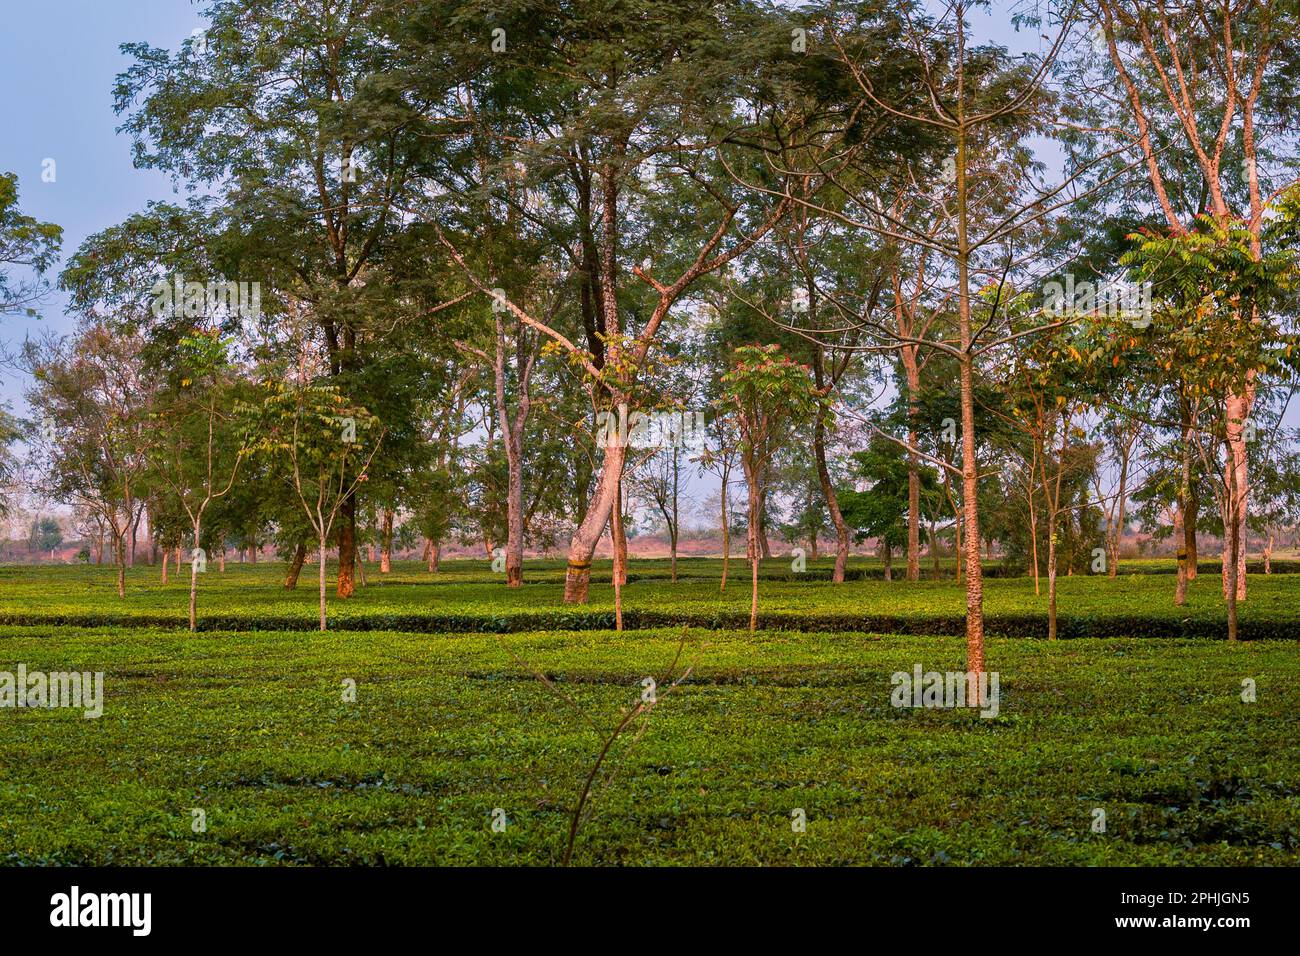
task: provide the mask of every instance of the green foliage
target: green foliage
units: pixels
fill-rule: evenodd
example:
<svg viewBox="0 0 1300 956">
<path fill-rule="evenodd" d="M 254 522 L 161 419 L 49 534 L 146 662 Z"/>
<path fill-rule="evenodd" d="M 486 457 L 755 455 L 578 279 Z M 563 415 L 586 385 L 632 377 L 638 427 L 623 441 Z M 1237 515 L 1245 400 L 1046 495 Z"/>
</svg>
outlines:
<svg viewBox="0 0 1300 956">
<path fill-rule="evenodd" d="M 1300 757 L 1276 742 L 1288 734 L 1300 665 L 1289 642 L 1240 648 L 1186 641 L 1002 642 L 998 651 L 1002 701 L 996 720 L 961 711 L 894 709 L 888 701 L 892 672 L 961 669 L 961 649 L 949 639 L 859 633 L 718 632 L 689 642 L 692 677 L 656 709 L 644 736 L 618 744 L 573 859 L 577 865 L 1296 865 L 1300 860 Z M 148 629 L 62 629 L 0 628 L 1 668 L 63 669 L 69 661 L 106 674 L 104 717 L 89 721 L 73 710 L 7 711 L 4 760 L 25 770 L 20 784 L 0 786 L 0 860 L 13 865 L 547 865 L 559 861 L 573 799 L 600 743 L 516 658 L 553 676 L 585 711 L 602 719 L 625 710 L 641 694 L 640 679 L 673 658 L 677 630 L 568 633 L 541 630 L 498 638 L 470 634 L 443 641 L 399 632 L 316 634 L 264 632 L 187 635 Z M 1260 674 L 1258 702 L 1241 703 L 1241 673 Z M 1090 832 L 1095 807 L 1107 809 L 1107 834 Z M 191 831 L 191 807 L 206 810 L 206 833 Z M 791 811 L 806 809 L 807 832 L 792 833 Z M 356 703 L 341 701 L 344 677 L 357 683 Z M 490 829 L 495 807 L 506 810 L 505 832 Z"/>
<path fill-rule="evenodd" d="M 851 474 L 865 485 L 865 491 L 847 487 L 836 491 L 845 522 L 853 529 L 859 541 L 874 537 L 891 548 L 906 545 L 909 492 L 908 475 L 908 454 L 904 446 L 881 435 L 874 435 L 867 450 L 852 454 L 854 466 Z M 939 515 L 939 490 L 934 469 L 922 466 L 918 470 L 919 487 L 922 506 L 919 517 L 924 522 Z"/>
<path fill-rule="evenodd" d="M 530 561 L 528 587 L 505 590 L 486 560 L 444 562 L 441 573 L 431 577 L 420 562 L 395 562 L 393 573 L 375 581 L 348 600 L 330 600 L 330 625 L 342 631 L 394 629 L 424 634 L 507 633 L 539 628 L 585 631 L 614 625 L 614 599 L 608 561 L 598 565 L 588 606 L 563 603 L 564 562 Z M 763 562 L 760 569 L 761 627 L 792 631 L 863 631 L 956 636 L 964 631 L 965 591 L 952 580 L 952 566 L 946 566 L 946 580 L 886 584 L 880 562 L 854 558 L 845 585 L 830 584 L 830 560 L 811 563 L 805 573 L 792 573 L 788 558 Z M 1204 561 L 1185 607 L 1173 606 L 1173 560 L 1126 560 L 1119 579 L 1081 573 L 1059 579 L 1061 637 L 1225 638 L 1226 614 L 1218 588 L 1218 564 Z M 131 596 L 125 605 L 114 596 L 111 577 L 103 568 L 0 568 L 0 623 L 35 625 L 185 627 L 181 598 L 189 582 L 158 583 L 156 568 L 128 569 Z M 628 627 L 742 628 L 748 620 L 749 595 L 743 587 L 719 593 L 720 559 L 680 559 L 678 584 L 666 587 L 667 561 L 635 561 L 623 596 Z M 317 626 L 317 597 L 308 589 L 287 592 L 279 586 L 279 566 L 229 564 L 225 575 L 208 574 L 203 584 L 209 600 L 197 619 L 199 630 L 304 630 Z M 1260 562 L 1250 562 L 1252 598 L 1241 606 L 1241 638 L 1295 640 L 1294 595 L 1300 584 L 1297 562 L 1278 560 L 1272 575 L 1263 576 Z M 987 566 L 986 623 L 991 635 L 1042 638 L 1047 634 L 1047 599 L 1034 597 L 1032 581 Z"/>
<path fill-rule="evenodd" d="M 47 270 L 57 259 L 62 237 L 62 230 L 60 226 L 41 222 L 19 211 L 17 174 L 5 173 L 0 175 L 0 315 L 26 306 L 30 315 L 35 313 L 32 308 L 43 289 L 39 284 L 25 282 L 15 283 L 9 272 L 11 267 L 27 268 L 39 275 Z"/>
</svg>

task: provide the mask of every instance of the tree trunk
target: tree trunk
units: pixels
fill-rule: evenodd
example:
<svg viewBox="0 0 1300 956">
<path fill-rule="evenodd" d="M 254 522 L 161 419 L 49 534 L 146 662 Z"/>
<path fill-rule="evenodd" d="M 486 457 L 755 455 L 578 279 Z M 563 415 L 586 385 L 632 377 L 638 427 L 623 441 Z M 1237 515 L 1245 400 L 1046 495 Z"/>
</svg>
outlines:
<svg viewBox="0 0 1300 956">
<path fill-rule="evenodd" d="M 389 506 L 383 512 L 381 534 L 380 574 L 386 574 L 391 572 L 393 536 L 394 510 Z"/>
<path fill-rule="evenodd" d="M 196 631 L 197 579 L 198 569 L 198 562 L 192 559 L 191 566 L 189 601 L 189 629 L 192 633 Z M 193 532 L 194 551 L 198 551 L 200 547 L 200 530 L 196 525 Z"/>
<path fill-rule="evenodd" d="M 427 567 L 429 572 L 433 573 L 437 573 L 439 569 L 440 551 L 440 542 L 430 541 L 430 547 L 428 553 L 428 562 Z"/>
<path fill-rule="evenodd" d="M 524 545 L 524 512 L 521 441 L 512 424 L 508 420 L 503 423 L 503 438 L 506 448 L 508 478 L 507 487 L 507 536 L 505 554 L 505 565 L 508 588 L 519 588 L 522 584 L 522 568 Z"/>
<path fill-rule="evenodd" d="M 881 548 L 884 577 L 885 582 L 892 582 L 892 546 L 886 541 L 881 541 Z"/>
<path fill-rule="evenodd" d="M 836 560 L 832 579 L 832 583 L 844 583 L 849 547 L 849 530 L 840 510 L 837 497 L 829 473 L 825 444 L 825 426 L 824 417 L 819 414 L 814 428 L 814 451 L 819 482 L 836 534 Z"/>
<path fill-rule="evenodd" d="M 975 427 L 969 256 L 970 252 L 967 233 L 966 183 L 967 145 L 961 102 L 958 108 L 960 123 L 957 138 L 956 176 L 957 210 L 958 317 L 961 352 L 959 357 L 962 440 L 963 515 L 965 522 L 967 555 L 966 568 L 966 619 L 967 673 L 977 678 L 984 670 L 984 624 L 982 600 L 982 570 L 980 550 L 981 537 L 978 516 L 978 476 Z"/>
<path fill-rule="evenodd" d="M 307 551 L 307 546 L 305 542 L 300 541 L 296 546 L 290 563 L 283 587 L 291 590 L 296 588 L 301 571 L 305 563 Z"/>
<path fill-rule="evenodd" d="M 1271 555 L 1273 550 L 1275 538 L 1274 533 L 1270 530 L 1268 534 L 1266 543 L 1263 551 L 1264 573 L 1271 576 Z"/>
<path fill-rule="evenodd" d="M 677 559 L 679 516 L 678 507 L 679 485 L 679 454 L 675 447 L 673 453 L 673 477 L 671 509 L 672 513 L 672 520 L 670 530 L 670 551 L 671 583 L 677 583 Z"/>
<path fill-rule="evenodd" d="M 1034 500 L 1033 488 L 1037 479 L 1033 476 L 1034 461 L 1031 465 L 1031 475 L 1027 494 L 1029 510 L 1032 567 L 1036 597 L 1041 595 L 1040 585 L 1039 558 L 1037 535 L 1038 522 Z"/>
<path fill-rule="evenodd" d="M 1057 509 L 1055 505 L 1049 505 L 1048 522 L 1048 548 L 1047 567 L 1049 599 L 1048 614 L 1048 640 L 1055 640 L 1057 636 L 1057 520 L 1056 515 Z M 1058 467 L 1062 466 L 1058 461 Z"/>
<path fill-rule="evenodd" d="M 326 557 L 327 553 L 326 546 L 326 536 L 320 535 L 318 542 L 318 575 L 319 597 L 319 630 L 322 632 L 326 631 Z"/>
<path fill-rule="evenodd" d="M 1238 484 L 1239 473 L 1230 458 L 1234 450 L 1230 441 L 1226 448 L 1228 461 L 1225 470 L 1227 482 L 1227 521 L 1224 526 L 1228 529 L 1225 563 L 1228 573 L 1225 591 L 1228 610 L 1228 641 L 1235 643 L 1238 638 L 1238 603 L 1240 599 L 1242 572 L 1240 557 L 1240 545 L 1241 513 L 1244 509 L 1241 489 Z"/>
<path fill-rule="evenodd" d="M 936 523 L 933 516 L 929 523 L 929 542 L 930 554 L 932 561 L 932 579 L 936 581 L 940 580 L 941 575 L 941 571 L 938 540 L 937 539 Z"/>
<path fill-rule="evenodd" d="M 134 568 L 137 548 L 137 534 L 140 521 L 143 514 L 143 509 L 133 514 L 128 513 L 128 519 L 130 522 L 130 540 L 128 556 L 128 565 Z M 128 506 L 133 509 L 134 503 L 129 501 Z"/>
<path fill-rule="evenodd" d="M 730 553 L 730 536 L 728 506 L 729 465 L 724 464 L 721 477 L 720 496 L 722 547 L 722 568 L 720 586 L 719 590 L 724 592 L 726 587 Z"/>
<path fill-rule="evenodd" d="M 1233 472 L 1234 503 L 1233 512 L 1236 525 L 1232 534 L 1227 535 L 1235 549 L 1232 563 L 1236 569 L 1235 584 L 1235 598 L 1239 602 L 1247 599 L 1247 576 L 1245 572 L 1245 553 L 1248 534 L 1246 524 L 1249 483 L 1247 453 L 1244 428 L 1250 413 L 1251 399 L 1245 395 L 1232 395 L 1227 400 L 1227 433 L 1230 460 L 1226 466 Z M 1225 587 L 1230 583 L 1225 580 Z"/>
<path fill-rule="evenodd" d="M 612 436 L 612 444 L 607 445 L 603 465 L 592 502 L 570 542 L 567 558 L 565 593 L 565 603 L 584 603 L 588 601 L 592 557 L 595 547 L 609 520 L 620 480 L 625 453 L 616 436 Z"/>
<path fill-rule="evenodd" d="M 613 579 L 620 587 L 627 584 L 627 542 L 623 511 L 623 487 L 620 480 L 617 487 L 614 506 L 612 510 L 611 521 L 611 535 L 614 553 L 613 568 Z"/>
<path fill-rule="evenodd" d="M 760 490 L 760 476 L 756 465 L 746 459 L 744 463 L 748 502 L 747 554 L 751 567 L 751 610 L 749 628 L 751 635 L 756 630 L 758 599 L 758 570 L 760 558 L 760 539 L 759 524 L 762 501 Z"/>
<path fill-rule="evenodd" d="M 165 548 L 162 552 L 161 571 L 161 583 L 165 586 L 168 582 L 168 552 Z"/>
<path fill-rule="evenodd" d="M 1187 600 L 1188 584 L 1195 576 L 1196 567 L 1195 544 L 1195 530 L 1196 518 L 1193 509 L 1194 492 L 1191 485 L 1191 459 L 1189 410 L 1184 402 L 1178 505 L 1175 517 L 1174 537 L 1176 542 L 1178 565 L 1175 601 L 1176 606 L 1184 606 Z M 1192 530 L 1188 533 L 1189 522 Z"/>
<path fill-rule="evenodd" d="M 1128 454 L 1126 450 L 1122 457 L 1119 481 L 1118 498 L 1116 507 L 1117 513 L 1116 523 L 1111 548 L 1112 553 L 1108 571 L 1109 578 L 1116 578 L 1120 559 L 1119 553 L 1126 517 L 1127 478 L 1129 465 Z"/>
<path fill-rule="evenodd" d="M 120 599 L 125 597 L 126 542 L 125 537 L 125 528 L 120 532 L 114 529 L 114 548 L 117 567 L 117 592 Z"/>
<path fill-rule="evenodd" d="M 344 498 L 340 505 L 339 514 L 341 521 L 339 529 L 339 564 L 337 578 L 336 595 L 341 598 L 350 598 L 356 591 L 355 563 L 357 555 L 356 536 L 356 514 L 357 506 L 355 492 L 350 491 Z"/>
</svg>

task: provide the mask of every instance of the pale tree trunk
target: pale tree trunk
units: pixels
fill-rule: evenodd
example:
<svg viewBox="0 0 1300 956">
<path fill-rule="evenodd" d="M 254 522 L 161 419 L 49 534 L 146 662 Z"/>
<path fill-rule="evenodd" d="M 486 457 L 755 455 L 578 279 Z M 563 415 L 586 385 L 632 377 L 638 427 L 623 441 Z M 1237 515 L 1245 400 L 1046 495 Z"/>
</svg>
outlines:
<svg viewBox="0 0 1300 956">
<path fill-rule="evenodd" d="M 1182 462 L 1180 510 L 1182 519 L 1182 549 L 1185 554 L 1186 578 L 1188 582 L 1196 579 L 1199 559 L 1196 533 L 1199 520 L 1199 503 L 1196 486 L 1192 480 L 1192 452 L 1191 443 L 1193 435 L 1192 426 L 1193 409 L 1189 401 L 1180 394 L 1180 425 L 1183 457 Z"/>
<path fill-rule="evenodd" d="M 189 630 L 194 633 L 196 629 L 197 584 L 198 566 L 197 560 L 191 560 L 191 567 L 189 601 Z M 193 543 L 194 551 L 198 551 L 200 547 L 200 527 L 196 524 L 193 530 Z"/>
<path fill-rule="evenodd" d="M 610 522 L 610 530 L 614 556 L 612 571 L 612 579 L 615 603 L 616 631 L 621 633 L 623 629 L 622 600 L 622 589 L 626 583 L 626 540 L 623 522 L 623 509 L 622 486 L 621 480 L 616 487 L 615 501 L 612 510 Z"/>
<path fill-rule="evenodd" d="M 1186 604 L 1188 584 L 1188 565 L 1186 549 L 1179 540 L 1183 532 L 1183 510 L 1181 506 L 1176 508 L 1174 516 L 1174 529 L 1173 534 L 1176 542 L 1177 576 L 1175 598 L 1175 606 L 1182 606 Z"/>
<path fill-rule="evenodd" d="M 161 556 L 161 583 L 165 585 L 168 583 L 168 561 L 169 555 L 167 550 L 163 549 Z"/>
<path fill-rule="evenodd" d="M 584 603 L 588 602 L 592 555 L 599 539 L 609 521 L 620 479 L 625 452 L 616 438 L 605 448 L 605 457 L 593 498 L 570 543 L 567 558 L 565 603 Z"/>
<path fill-rule="evenodd" d="M 836 560 L 832 579 L 833 583 L 844 583 L 849 549 L 849 530 L 839 507 L 837 497 L 829 473 L 825 444 L 825 418 L 819 413 L 814 427 L 814 449 L 818 478 L 836 534 Z"/>
<path fill-rule="evenodd" d="M 725 591 L 730 555 L 730 536 L 728 506 L 728 489 L 730 465 L 724 462 L 721 477 L 720 497 L 721 519 L 722 549 L 722 569 L 720 586 L 719 591 Z"/>
<path fill-rule="evenodd" d="M 1177 549 L 1178 571 L 1175 599 L 1176 606 L 1184 606 L 1187 600 L 1188 584 L 1195 574 L 1195 558 L 1194 549 L 1189 549 L 1187 540 L 1195 541 L 1195 519 L 1186 512 L 1192 496 L 1191 483 L 1191 465 L 1190 424 L 1185 421 L 1182 431 L 1182 442 L 1180 468 L 1180 483 L 1175 520 L 1174 535 Z M 1193 527 L 1190 536 L 1186 530 L 1189 519 Z"/>
<path fill-rule="evenodd" d="M 1228 459 L 1225 466 L 1227 509 L 1227 521 L 1224 526 L 1228 529 L 1225 565 L 1229 571 L 1225 589 L 1228 612 L 1228 641 L 1235 643 L 1238 638 L 1238 606 L 1241 580 L 1244 576 L 1240 563 L 1240 516 L 1243 509 L 1243 497 L 1238 485 L 1239 473 L 1231 460 L 1233 449 L 1229 442 L 1225 455 Z"/>
<path fill-rule="evenodd" d="M 747 465 L 745 469 L 748 491 L 749 518 L 747 532 L 747 554 L 751 567 L 751 610 L 749 628 L 751 635 L 756 630 L 758 599 L 758 572 L 760 553 L 758 520 L 760 512 L 761 498 L 758 488 L 758 478 L 755 468 Z"/>
<path fill-rule="evenodd" d="M 1224 571 L 1224 585 L 1225 595 L 1231 583 L 1225 571 L 1230 564 L 1235 568 L 1235 602 L 1245 601 L 1247 594 L 1247 577 L 1244 572 L 1247 531 L 1245 524 L 1249 492 L 1247 455 L 1244 434 L 1244 425 L 1249 415 L 1250 400 L 1247 396 L 1233 396 L 1228 397 L 1227 406 L 1228 468 L 1232 473 L 1235 505 L 1233 511 L 1235 526 L 1230 534 L 1225 534 L 1225 544 L 1235 548 L 1230 562 L 1225 549 Z"/>
<path fill-rule="evenodd" d="M 680 457 L 676 448 L 673 448 L 673 476 L 671 509 L 672 519 L 670 530 L 670 549 L 671 583 L 677 583 L 677 563 L 678 543 L 679 513 L 678 509 Z"/>
<path fill-rule="evenodd" d="M 117 571 L 117 591 L 119 598 L 125 598 L 125 585 L 126 551 L 127 545 L 125 528 L 121 529 L 114 527 L 112 531 L 115 563 Z"/>
<path fill-rule="evenodd" d="M 1047 567 L 1049 599 L 1048 614 L 1048 640 L 1055 640 L 1057 636 L 1057 506 L 1051 505 L 1048 512 L 1048 548 Z"/>
<path fill-rule="evenodd" d="M 607 441 L 594 496 L 571 540 L 567 557 L 565 603 L 584 603 L 588 602 L 592 558 L 597 543 L 610 521 L 611 511 L 617 506 L 621 510 L 620 489 L 626 454 L 625 444 L 617 433 L 620 429 L 612 429 Z M 600 245 L 598 262 L 591 262 L 592 272 L 599 272 L 599 295 L 606 331 L 614 345 L 604 362 L 619 359 L 619 338 L 622 332 L 617 291 L 617 238 L 619 234 L 618 191 L 613 168 L 607 163 L 599 170 L 601 225 L 605 241 Z M 611 407 L 617 412 L 627 395 L 611 389 Z M 617 566 L 613 580 L 618 581 Z"/>
<path fill-rule="evenodd" d="M 381 537 L 380 574 L 386 574 L 391 572 L 393 536 L 394 510 L 389 506 L 383 510 Z"/>
<path fill-rule="evenodd" d="M 917 436 L 915 424 L 918 411 L 916 402 L 920 387 L 918 366 L 916 359 L 916 345 L 902 349 L 908 387 L 908 455 L 907 459 L 908 477 L 908 506 L 907 581 L 918 581 L 920 577 L 919 561 L 920 541 L 920 460 L 916 450 Z"/>
<path fill-rule="evenodd" d="M 1057 529 L 1061 519 L 1061 482 L 1065 474 L 1066 443 L 1070 436 L 1070 414 L 1063 414 L 1060 421 L 1061 435 L 1061 446 L 1057 451 L 1056 476 L 1053 485 L 1048 485 L 1047 468 L 1047 452 L 1044 448 L 1043 497 L 1047 498 L 1048 514 L 1048 641 L 1055 641 L 1057 636 Z M 1074 567 L 1066 568 L 1066 574 L 1072 574 Z M 1066 523 L 1070 522 L 1070 515 L 1066 513 Z"/>
<path fill-rule="evenodd" d="M 529 387 L 530 360 L 525 357 L 522 337 L 516 339 L 516 355 L 520 394 L 515 414 L 511 416 L 506 397 L 506 359 L 507 343 L 503 318 L 498 312 L 495 319 L 496 339 L 494 358 L 495 401 L 507 464 L 507 530 L 505 550 L 505 568 L 508 588 L 518 588 L 523 584 L 522 573 L 525 519 L 522 468 L 522 445 L 524 429 L 530 408 Z"/>
<path fill-rule="evenodd" d="M 134 567 L 137 547 L 137 531 L 143 511 L 135 511 L 135 502 L 128 498 L 129 546 L 127 561 L 128 566 Z"/>
<path fill-rule="evenodd" d="M 957 504 L 956 499 L 953 493 L 949 476 L 945 470 L 944 474 L 945 490 L 954 514 L 954 548 L 955 578 L 958 585 L 962 584 L 964 580 L 965 552 L 963 545 L 963 533 L 965 521 L 964 512 Z"/>
<path fill-rule="evenodd" d="M 620 480 L 617 487 L 614 505 L 611 516 L 611 537 L 613 548 L 613 580 L 620 587 L 627 584 L 627 541 L 623 513 L 623 487 Z"/>
<path fill-rule="evenodd" d="M 1275 539 L 1275 535 L 1271 529 L 1267 536 L 1267 540 L 1263 551 L 1264 573 L 1271 576 L 1271 556 L 1273 551 Z"/>
<path fill-rule="evenodd" d="M 1126 519 L 1127 487 L 1127 481 L 1131 446 L 1126 444 L 1122 452 L 1117 505 L 1116 504 L 1117 515 L 1113 537 L 1111 544 L 1111 559 L 1108 569 L 1108 576 L 1116 579 L 1120 557 L 1119 551 Z"/>
<path fill-rule="evenodd" d="M 322 534 L 318 540 L 318 577 L 319 599 L 319 630 L 322 632 L 326 631 L 326 590 L 327 586 L 326 569 L 326 537 Z"/>
<path fill-rule="evenodd" d="M 440 543 L 431 541 L 428 553 L 428 562 L 427 567 L 429 572 L 433 573 L 437 573 L 439 569 L 440 549 Z"/>
<path fill-rule="evenodd" d="M 1031 549 L 1032 567 L 1036 597 L 1041 595 L 1038 545 L 1037 538 L 1037 530 L 1038 524 L 1034 494 L 1034 487 L 1036 483 L 1035 471 L 1037 467 L 1039 454 L 1038 441 L 1035 438 L 1035 456 L 1030 466 L 1030 474 L 1027 487 L 1028 512 L 1031 537 Z"/>
</svg>

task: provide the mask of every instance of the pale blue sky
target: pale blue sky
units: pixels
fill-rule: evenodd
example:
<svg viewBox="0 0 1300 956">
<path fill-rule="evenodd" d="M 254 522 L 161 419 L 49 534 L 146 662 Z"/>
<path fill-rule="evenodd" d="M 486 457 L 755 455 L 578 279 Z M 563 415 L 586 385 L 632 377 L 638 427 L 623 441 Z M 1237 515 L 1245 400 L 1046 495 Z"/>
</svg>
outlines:
<svg viewBox="0 0 1300 956">
<path fill-rule="evenodd" d="M 63 256 L 71 254 L 88 235 L 124 219 L 150 200 L 172 195 L 171 181 L 157 172 L 132 168 L 129 139 L 115 133 L 119 120 L 112 110 L 113 79 L 129 62 L 118 50 L 121 43 L 139 40 L 174 49 L 202 23 L 201 6 L 188 0 L 0 0 L 0 138 L 0 171 L 17 173 L 23 211 L 64 227 Z M 0 339 L 11 344 L 48 326 L 63 332 L 72 324 L 63 314 L 63 297 L 56 293 L 47 300 L 41 321 L 12 316 L 0 319 Z M 0 371 L 0 401 L 11 399 L 18 408 L 22 386 L 10 371 Z M 55 160 L 55 182 L 42 182 L 43 160 Z"/>
</svg>

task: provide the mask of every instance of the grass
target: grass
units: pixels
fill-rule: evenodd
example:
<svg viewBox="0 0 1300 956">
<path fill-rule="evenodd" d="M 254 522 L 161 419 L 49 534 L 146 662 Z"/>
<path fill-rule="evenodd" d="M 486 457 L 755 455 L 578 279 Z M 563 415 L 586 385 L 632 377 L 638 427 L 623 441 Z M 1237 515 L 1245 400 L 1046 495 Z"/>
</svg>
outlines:
<svg viewBox="0 0 1300 956">
<path fill-rule="evenodd" d="M 889 705 L 894 671 L 962 669 L 963 642 L 943 631 L 960 618 L 964 593 L 952 582 L 780 580 L 775 561 L 760 589 L 767 627 L 753 636 L 726 623 L 747 613 L 747 580 L 717 593 L 718 562 L 691 560 L 677 585 L 665 581 L 663 562 L 636 562 L 625 596 L 630 620 L 687 621 L 689 678 L 614 747 L 577 842 L 576 864 L 832 864 L 1297 865 L 1300 855 L 1300 656 L 1292 640 L 1262 639 L 1240 644 L 1167 635 L 1181 627 L 1221 633 L 1223 608 L 1213 574 L 1196 581 L 1188 607 L 1172 608 L 1172 578 L 1156 563 L 1150 574 L 1062 579 L 1062 617 L 1108 636 L 1048 643 L 1037 638 L 1046 606 L 1025 578 L 988 580 L 988 666 L 1000 675 L 1000 714 L 991 720 L 967 710 L 902 710 Z M 562 563 L 529 563 L 527 586 L 511 592 L 484 562 L 454 562 L 436 577 L 409 563 L 330 607 L 333 632 L 314 633 L 314 577 L 290 593 L 279 586 L 280 564 L 233 565 L 203 576 L 199 609 L 208 629 L 194 636 L 182 630 L 188 582 L 157 583 L 157 568 L 132 569 L 125 601 L 116 597 L 110 568 L 0 568 L 0 671 L 104 671 L 104 716 L 87 721 L 78 710 L 0 710 L 0 862 L 11 864 L 554 864 L 562 858 L 572 807 L 607 733 L 640 697 L 642 678 L 664 674 L 682 641 L 680 626 L 608 631 L 611 586 L 595 583 L 589 608 L 562 605 Z M 1252 576 L 1243 616 L 1261 638 L 1296 637 L 1299 575 Z M 1241 700 L 1244 679 L 1256 681 L 1257 700 Z M 792 831 L 793 811 L 805 811 L 807 832 Z M 1093 832 L 1094 810 L 1106 811 L 1106 832 Z M 206 814 L 206 831 L 192 831 L 193 809 Z M 490 827 L 498 807 L 508 820 L 503 833 Z M 344 701 L 344 681 L 356 681 L 357 700 Z M 535 679 L 540 669 L 568 701 Z"/>
<path fill-rule="evenodd" d="M 511 590 L 482 562 L 466 561 L 432 576 L 418 563 L 399 564 L 390 576 L 370 570 L 371 583 L 346 602 L 330 597 L 330 626 L 337 629 L 445 632 L 603 629 L 613 625 L 613 588 L 607 583 L 593 583 L 588 606 L 563 604 L 563 562 L 530 562 L 525 587 Z M 767 579 L 760 583 L 760 624 L 766 628 L 954 634 L 963 630 L 964 592 L 951 581 L 852 581 L 837 586 L 821 579 Z M 184 626 L 188 579 L 160 585 L 156 568 L 136 567 L 129 574 L 127 599 L 116 597 L 112 570 L 104 567 L 0 567 L 0 624 Z M 1114 636 L 1225 637 L 1226 613 L 1216 574 L 1203 574 L 1193 583 L 1188 604 L 1180 609 L 1173 604 L 1174 578 L 1160 562 L 1147 562 L 1153 573 L 1131 572 L 1116 578 L 1081 574 L 1060 579 L 1059 615 L 1062 637 Z M 637 562 L 623 598 L 628 627 L 690 626 L 713 629 L 747 624 L 749 595 L 742 561 L 733 563 L 733 580 L 724 594 L 717 590 L 720 562 L 697 558 L 685 563 L 685 577 L 674 585 L 664 579 L 666 562 Z M 213 630 L 296 630 L 316 627 L 317 599 L 310 567 L 294 592 L 279 587 L 283 566 L 263 563 L 256 566 L 231 564 L 224 575 L 211 569 L 200 579 L 199 626 Z M 1243 638 L 1298 638 L 1300 629 L 1295 611 L 1300 575 L 1250 575 L 1250 597 L 1240 608 Z M 1046 581 L 1039 596 L 1028 578 L 987 579 L 985 606 L 988 630 L 994 635 L 1032 637 L 1046 635 Z M 783 561 L 772 561 L 765 570 L 770 575 L 789 569 Z"/>
<path fill-rule="evenodd" d="M 991 721 L 965 711 L 899 710 L 889 706 L 889 675 L 896 670 L 961 668 L 961 642 L 939 637 L 723 631 L 689 637 L 690 680 L 657 706 L 642 737 L 622 739 L 578 841 L 578 864 L 1295 864 L 1300 861 L 1299 658 L 1292 643 L 1111 640 L 990 642 L 989 661 L 1001 677 L 1001 713 Z M 105 715 L 90 721 L 73 711 L 0 711 L 0 860 L 12 864 L 551 864 L 561 857 L 572 803 L 602 741 L 583 719 L 514 661 L 544 669 L 588 716 L 607 727 L 639 696 L 642 677 L 665 671 L 681 639 L 677 631 L 530 633 L 441 638 L 389 632 L 188 634 L 158 629 L 0 627 L 0 669 L 106 671 Z M 1246 677 L 1258 681 L 1255 704 L 1239 698 Z M 207 832 L 191 832 L 193 808 L 206 811 Z M 1107 811 L 1106 833 L 1090 830 L 1096 807 Z M 806 811 L 807 832 L 792 832 L 791 812 Z M 357 702 L 342 702 L 343 680 L 357 682 Z M 504 833 L 489 826 L 498 806 L 507 813 Z"/>
</svg>

